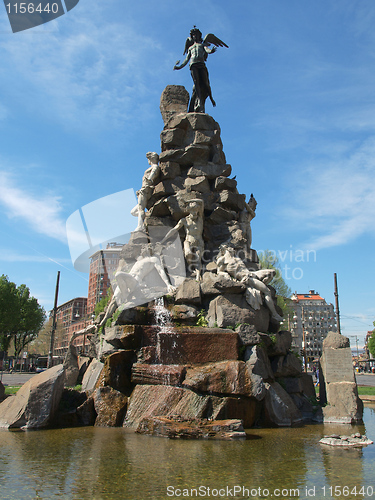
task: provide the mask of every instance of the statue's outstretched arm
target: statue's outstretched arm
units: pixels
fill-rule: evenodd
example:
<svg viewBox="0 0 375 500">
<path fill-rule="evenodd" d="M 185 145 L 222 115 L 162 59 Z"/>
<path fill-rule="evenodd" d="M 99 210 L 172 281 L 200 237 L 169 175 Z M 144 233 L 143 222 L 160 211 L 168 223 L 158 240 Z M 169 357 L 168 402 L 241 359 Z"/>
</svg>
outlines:
<svg viewBox="0 0 375 500">
<path fill-rule="evenodd" d="M 184 61 L 180 64 L 178 63 L 181 61 L 177 61 L 173 69 L 176 70 L 183 69 L 181 68 L 185 67 L 190 59 L 191 55 L 189 50 L 188 53 Z"/>
</svg>

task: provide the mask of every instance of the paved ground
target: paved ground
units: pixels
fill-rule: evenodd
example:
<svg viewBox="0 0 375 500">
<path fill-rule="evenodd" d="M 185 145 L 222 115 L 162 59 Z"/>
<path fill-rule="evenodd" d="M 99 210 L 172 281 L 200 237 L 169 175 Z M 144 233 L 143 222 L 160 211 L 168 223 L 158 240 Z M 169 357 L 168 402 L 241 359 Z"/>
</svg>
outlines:
<svg viewBox="0 0 375 500">
<path fill-rule="evenodd" d="M 3 372 L 2 377 L 2 381 L 3 385 L 12 386 L 22 385 L 28 380 L 36 374 L 34 373 L 15 373 L 11 374 Z M 1 379 L 1 371 L 0 373 L 0 381 Z"/>
<path fill-rule="evenodd" d="M 356 376 L 357 384 L 360 386 L 368 386 L 375 387 L 375 374 L 361 373 L 357 373 Z"/>
</svg>

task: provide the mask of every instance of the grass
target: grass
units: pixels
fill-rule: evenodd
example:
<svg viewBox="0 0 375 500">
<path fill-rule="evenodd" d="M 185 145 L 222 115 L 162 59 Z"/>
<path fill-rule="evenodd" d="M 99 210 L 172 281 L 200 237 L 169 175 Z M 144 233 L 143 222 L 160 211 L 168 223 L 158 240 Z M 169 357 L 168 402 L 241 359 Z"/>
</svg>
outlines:
<svg viewBox="0 0 375 500">
<path fill-rule="evenodd" d="M 16 394 L 18 390 L 19 390 L 21 386 L 5 386 L 5 395 L 9 395 Z"/>
<path fill-rule="evenodd" d="M 361 395 L 375 395 L 375 387 L 362 386 L 358 386 L 358 394 Z"/>
</svg>

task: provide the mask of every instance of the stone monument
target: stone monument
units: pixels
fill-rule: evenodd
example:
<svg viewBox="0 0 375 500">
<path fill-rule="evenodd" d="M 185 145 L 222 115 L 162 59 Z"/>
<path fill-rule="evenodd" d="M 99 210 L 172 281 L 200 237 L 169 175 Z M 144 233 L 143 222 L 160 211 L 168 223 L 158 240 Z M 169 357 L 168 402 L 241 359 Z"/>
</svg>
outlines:
<svg viewBox="0 0 375 500">
<path fill-rule="evenodd" d="M 323 353 L 321 358 L 320 383 L 321 402 L 329 403 L 323 408 L 324 423 L 362 423 L 363 404 L 359 397 L 354 372 L 350 344 L 348 338 L 336 332 L 330 332 L 323 342 Z"/>
</svg>

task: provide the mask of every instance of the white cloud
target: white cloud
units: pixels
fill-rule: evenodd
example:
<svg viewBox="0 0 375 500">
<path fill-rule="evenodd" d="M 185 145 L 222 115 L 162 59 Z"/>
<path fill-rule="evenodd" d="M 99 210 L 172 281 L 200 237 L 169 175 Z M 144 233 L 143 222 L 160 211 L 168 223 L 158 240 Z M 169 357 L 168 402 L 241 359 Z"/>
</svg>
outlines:
<svg viewBox="0 0 375 500">
<path fill-rule="evenodd" d="M 70 264 L 72 259 L 64 258 L 55 258 L 49 257 L 45 255 L 39 254 L 41 255 L 31 255 L 19 254 L 16 250 L 10 249 L 0 249 L 0 261 L 5 262 L 13 262 L 11 263 L 17 262 L 42 263 L 53 262 L 59 264 Z"/>
<path fill-rule="evenodd" d="M 321 249 L 349 243 L 361 236 L 367 234 L 375 235 L 375 174 L 375 138 L 371 138 L 346 157 L 341 157 L 329 162 L 320 162 L 306 168 L 302 166 L 293 179 L 289 179 L 289 186 L 290 190 L 287 194 L 289 200 L 293 200 L 283 214 L 301 227 L 310 231 L 311 237 L 305 245 L 310 248 Z"/>
<path fill-rule="evenodd" d="M 16 186 L 14 181 L 9 174 L 0 171 L 0 203 L 4 208 L 7 216 L 12 219 L 21 220 L 27 223 L 36 232 L 50 237 L 66 243 L 65 221 L 61 218 L 61 198 L 57 196 L 49 194 L 38 196 L 29 193 L 25 190 Z"/>
<path fill-rule="evenodd" d="M 79 4 L 79 11 L 74 9 L 75 15 L 68 14 L 54 25 L 61 27 L 60 31 L 43 32 L 43 26 L 20 33 L 15 37 L 4 37 L 0 42 L 2 53 L 2 68 L 5 79 L 9 73 L 15 97 L 30 110 L 40 113 L 46 112 L 70 127 L 79 128 L 83 131 L 87 128 L 124 125 L 124 121 L 132 120 L 136 112 L 141 113 L 141 96 L 150 91 L 149 83 L 158 68 L 155 52 L 160 50 L 158 43 L 150 37 L 136 31 L 126 17 L 119 14 L 114 22 L 106 22 L 103 11 L 90 2 L 87 6 Z M 107 3 L 102 8 L 107 9 Z"/>
</svg>

